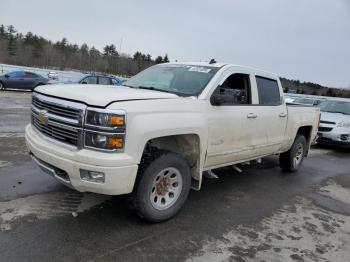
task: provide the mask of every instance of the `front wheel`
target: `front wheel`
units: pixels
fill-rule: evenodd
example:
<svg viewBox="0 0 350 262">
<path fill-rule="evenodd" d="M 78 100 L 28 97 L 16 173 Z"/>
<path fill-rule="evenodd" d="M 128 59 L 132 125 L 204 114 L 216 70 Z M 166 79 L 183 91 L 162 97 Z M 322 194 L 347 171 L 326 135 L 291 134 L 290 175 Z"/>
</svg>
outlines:
<svg viewBox="0 0 350 262">
<path fill-rule="evenodd" d="M 297 135 L 293 144 L 290 150 L 284 153 L 280 154 L 280 158 L 279 158 L 281 170 L 288 172 L 296 172 L 302 163 L 305 157 L 307 149 L 307 143 L 305 137 L 301 135 Z"/>
<path fill-rule="evenodd" d="M 0 89 L 2 92 L 5 88 L 3 83 L 1 81 L 0 83 Z"/>
<path fill-rule="evenodd" d="M 181 155 L 170 152 L 160 151 L 162 152 L 155 152 L 156 156 L 151 157 L 152 159 L 147 160 L 142 164 L 140 166 L 137 180 L 132 197 L 133 205 L 138 215 L 143 219 L 150 222 L 160 222 L 168 219 L 176 215 L 180 210 L 184 204 L 189 194 L 191 179 L 190 170 L 186 160 Z"/>
</svg>

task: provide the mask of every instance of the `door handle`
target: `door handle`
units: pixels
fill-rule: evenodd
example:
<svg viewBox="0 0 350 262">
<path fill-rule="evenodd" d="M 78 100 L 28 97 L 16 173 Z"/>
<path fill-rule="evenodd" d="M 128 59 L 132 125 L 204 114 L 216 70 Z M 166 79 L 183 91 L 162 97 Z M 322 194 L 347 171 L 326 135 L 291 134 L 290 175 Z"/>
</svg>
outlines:
<svg viewBox="0 0 350 262">
<path fill-rule="evenodd" d="M 247 116 L 247 118 L 257 118 L 257 115 L 253 113 L 249 113 Z"/>
<path fill-rule="evenodd" d="M 288 115 L 285 113 L 281 113 L 280 112 L 279 117 L 286 117 Z"/>
</svg>

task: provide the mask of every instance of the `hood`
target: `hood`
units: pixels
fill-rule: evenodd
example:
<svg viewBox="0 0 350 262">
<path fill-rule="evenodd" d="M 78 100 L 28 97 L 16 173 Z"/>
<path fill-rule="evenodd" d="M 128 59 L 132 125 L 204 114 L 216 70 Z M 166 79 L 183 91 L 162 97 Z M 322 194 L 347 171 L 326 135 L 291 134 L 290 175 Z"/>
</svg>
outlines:
<svg viewBox="0 0 350 262">
<path fill-rule="evenodd" d="M 89 105 L 94 106 L 105 107 L 112 102 L 134 100 L 166 99 L 173 98 L 177 98 L 178 96 L 174 94 L 156 91 L 140 89 L 136 89 L 123 86 L 85 85 L 78 84 L 66 85 L 50 85 L 40 86 L 35 89 L 35 91 L 44 94 L 50 95 L 55 97 L 64 98 L 77 101 L 83 102 Z"/>
<path fill-rule="evenodd" d="M 321 121 L 325 121 L 334 122 L 337 124 L 343 121 L 348 122 L 350 122 L 350 115 L 346 115 L 339 113 L 333 113 L 325 112 L 321 112 Z"/>
</svg>

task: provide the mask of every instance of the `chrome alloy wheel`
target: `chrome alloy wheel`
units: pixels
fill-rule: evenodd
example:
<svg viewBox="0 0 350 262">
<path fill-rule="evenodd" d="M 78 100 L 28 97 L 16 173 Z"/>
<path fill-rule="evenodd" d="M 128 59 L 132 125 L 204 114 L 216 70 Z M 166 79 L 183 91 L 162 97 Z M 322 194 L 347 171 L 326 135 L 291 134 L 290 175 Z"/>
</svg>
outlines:
<svg viewBox="0 0 350 262">
<path fill-rule="evenodd" d="M 304 147 L 302 143 L 300 143 L 297 145 L 297 149 L 293 160 L 294 161 L 294 165 L 295 167 L 299 166 L 299 165 L 303 159 L 304 155 Z"/>
<path fill-rule="evenodd" d="M 153 207 L 158 210 L 163 210 L 167 209 L 175 204 L 181 193 L 183 185 L 182 177 L 180 172 L 177 168 L 169 167 L 164 169 L 158 173 L 153 182 L 150 194 L 150 200 Z"/>
</svg>

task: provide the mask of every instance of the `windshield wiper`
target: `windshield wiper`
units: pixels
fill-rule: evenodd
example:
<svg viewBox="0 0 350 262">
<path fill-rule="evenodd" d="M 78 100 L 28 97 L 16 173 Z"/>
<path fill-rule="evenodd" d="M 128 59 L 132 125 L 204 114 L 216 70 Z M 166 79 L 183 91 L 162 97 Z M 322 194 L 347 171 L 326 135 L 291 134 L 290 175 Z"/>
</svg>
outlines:
<svg viewBox="0 0 350 262">
<path fill-rule="evenodd" d="M 141 89 L 145 89 L 150 90 L 163 92 L 170 93 L 172 92 L 162 89 L 151 86 L 138 86 L 137 88 Z"/>
</svg>

